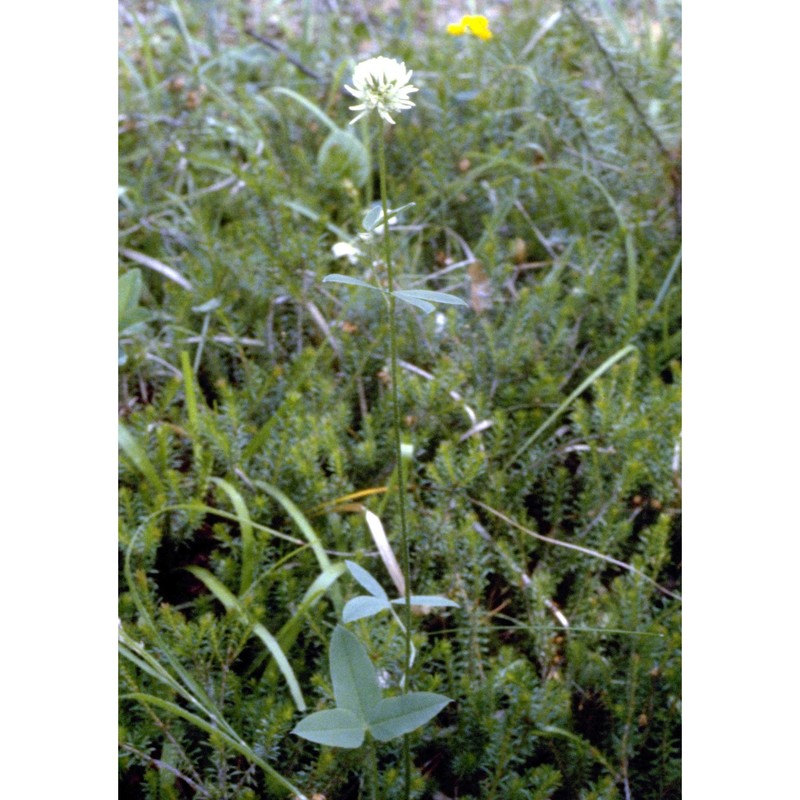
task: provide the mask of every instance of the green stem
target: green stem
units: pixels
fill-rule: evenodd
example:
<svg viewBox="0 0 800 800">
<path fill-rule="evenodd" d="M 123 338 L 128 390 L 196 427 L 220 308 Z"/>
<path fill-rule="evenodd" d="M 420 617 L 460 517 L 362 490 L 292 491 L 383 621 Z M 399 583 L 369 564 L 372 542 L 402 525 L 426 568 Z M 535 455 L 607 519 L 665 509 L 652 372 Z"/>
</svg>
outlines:
<svg viewBox="0 0 800 800">
<path fill-rule="evenodd" d="M 385 143 L 382 129 L 379 136 L 379 165 L 381 198 L 384 230 L 384 257 L 387 273 L 390 340 L 390 366 L 392 393 L 393 421 L 398 481 L 399 506 L 402 550 L 402 566 L 404 575 L 405 621 L 405 679 L 403 683 L 403 693 L 407 693 L 409 689 L 411 662 L 411 618 L 410 561 L 406 517 L 406 485 L 402 459 L 399 398 L 399 383 L 397 357 L 396 302 L 394 294 L 394 278 L 391 255 L 391 242 L 389 232 L 389 219 Z M 409 738 L 406 733 L 403 738 L 405 773 L 405 799 L 410 798 L 411 766 Z"/>
<path fill-rule="evenodd" d="M 370 772 L 370 796 L 371 800 L 378 800 L 378 794 L 379 778 L 377 758 L 377 746 L 374 740 L 368 744 L 368 756 Z"/>
<path fill-rule="evenodd" d="M 198 374 L 209 325 L 210 318 L 210 314 L 206 313 L 204 317 L 202 328 L 193 366 L 193 371 L 196 376 Z"/>
</svg>

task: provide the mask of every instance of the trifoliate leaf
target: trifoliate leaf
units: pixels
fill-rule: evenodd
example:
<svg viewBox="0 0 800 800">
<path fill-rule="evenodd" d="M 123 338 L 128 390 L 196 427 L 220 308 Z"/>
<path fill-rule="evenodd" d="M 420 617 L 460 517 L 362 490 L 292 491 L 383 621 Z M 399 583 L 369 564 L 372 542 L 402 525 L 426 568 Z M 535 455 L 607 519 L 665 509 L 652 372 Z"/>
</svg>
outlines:
<svg viewBox="0 0 800 800">
<path fill-rule="evenodd" d="M 301 720 L 292 731 L 294 734 L 313 742 L 325 745 L 352 749 L 360 746 L 363 742 L 365 734 L 365 724 L 353 712 L 346 709 L 337 708 L 313 713 Z"/>
<path fill-rule="evenodd" d="M 429 692 L 411 692 L 404 695 L 380 700 L 369 719 L 369 729 L 375 738 L 381 741 L 387 741 L 412 731 L 429 721 L 452 701 L 443 695 Z"/>
<path fill-rule="evenodd" d="M 337 707 L 351 711 L 361 720 L 366 720 L 372 709 L 380 702 L 381 694 L 375 669 L 364 647 L 355 635 L 341 625 L 337 625 L 331 638 L 330 655 L 330 670 Z"/>
</svg>

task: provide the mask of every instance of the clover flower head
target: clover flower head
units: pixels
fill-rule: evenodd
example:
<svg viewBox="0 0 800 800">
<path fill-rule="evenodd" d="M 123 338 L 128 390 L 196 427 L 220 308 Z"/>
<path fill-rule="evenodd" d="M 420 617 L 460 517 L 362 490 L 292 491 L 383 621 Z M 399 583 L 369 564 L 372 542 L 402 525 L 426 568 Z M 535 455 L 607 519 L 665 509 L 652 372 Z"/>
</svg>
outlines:
<svg viewBox="0 0 800 800">
<path fill-rule="evenodd" d="M 373 110 L 377 110 L 382 119 L 391 124 L 395 124 L 389 112 L 400 112 L 416 105 L 407 97 L 411 93 L 419 90 L 409 83 L 413 71 L 406 69 L 405 64 L 394 59 L 378 56 L 356 64 L 353 74 L 353 87 L 346 85 L 345 89 L 361 102 L 349 108 L 360 113 L 351 120 L 352 124 Z"/>
<path fill-rule="evenodd" d="M 493 38 L 493 35 L 489 28 L 489 24 L 487 18 L 482 15 L 464 15 L 459 23 L 452 23 L 447 26 L 447 33 L 451 35 L 458 36 L 468 33 L 473 35 L 482 40 L 487 40 Z"/>
<path fill-rule="evenodd" d="M 355 264 L 361 254 L 361 251 L 348 242 L 341 241 L 336 243 L 332 247 L 332 252 L 334 257 L 339 258 L 347 258 L 351 264 Z"/>
</svg>

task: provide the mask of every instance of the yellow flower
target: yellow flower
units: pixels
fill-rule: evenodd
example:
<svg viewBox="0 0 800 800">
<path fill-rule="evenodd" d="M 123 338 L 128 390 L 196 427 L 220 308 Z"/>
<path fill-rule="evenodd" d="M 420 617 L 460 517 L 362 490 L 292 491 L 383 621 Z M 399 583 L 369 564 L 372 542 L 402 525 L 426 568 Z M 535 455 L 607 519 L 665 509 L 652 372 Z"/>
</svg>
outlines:
<svg viewBox="0 0 800 800">
<path fill-rule="evenodd" d="M 489 28 L 489 24 L 487 18 L 482 15 L 464 15 L 459 23 L 452 23 L 447 25 L 447 33 L 451 35 L 458 36 L 462 35 L 466 33 L 470 33 L 482 40 L 492 39 L 493 35 Z"/>
</svg>

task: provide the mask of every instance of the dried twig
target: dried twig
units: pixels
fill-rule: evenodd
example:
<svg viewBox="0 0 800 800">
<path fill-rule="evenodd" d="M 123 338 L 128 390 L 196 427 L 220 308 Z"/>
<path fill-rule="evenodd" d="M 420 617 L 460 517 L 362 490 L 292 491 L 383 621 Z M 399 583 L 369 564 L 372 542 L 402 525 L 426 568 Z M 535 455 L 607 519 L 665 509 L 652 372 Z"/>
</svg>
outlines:
<svg viewBox="0 0 800 800">
<path fill-rule="evenodd" d="M 312 301 L 306 301 L 306 307 L 315 323 L 322 332 L 325 337 L 340 360 L 343 359 L 343 352 L 340 344 L 333 334 L 327 322 L 318 307 Z"/>
<path fill-rule="evenodd" d="M 210 796 L 209 792 L 201 785 L 187 776 L 178 769 L 167 762 L 154 757 L 127 743 L 122 742 L 120 747 L 148 762 L 157 769 L 169 772 L 179 779 L 196 792 L 198 796 L 206 798 Z"/>
<path fill-rule="evenodd" d="M 273 40 L 256 33 L 249 28 L 245 28 L 245 33 L 256 40 L 283 56 L 290 63 L 307 76 L 320 83 L 324 83 L 325 79 L 320 75 L 303 64 L 298 57 L 293 54 L 284 46 Z"/>
<path fill-rule="evenodd" d="M 473 409 L 466 403 L 461 395 L 454 390 L 450 390 L 447 394 L 455 401 L 462 404 L 463 409 L 472 424 L 470 428 L 466 433 L 462 435 L 459 441 L 463 441 L 467 438 L 482 432 L 494 423 L 490 420 L 484 420 L 479 422 Z M 402 368 L 412 373 L 431 381 L 435 380 L 435 376 L 423 369 L 409 362 L 401 360 L 399 364 Z"/>
<path fill-rule="evenodd" d="M 505 522 L 530 536 L 546 543 L 574 550 L 590 556 L 607 562 L 638 575 L 651 584 L 664 594 L 676 600 L 681 600 L 680 596 L 670 591 L 630 564 L 618 560 L 597 551 L 542 535 L 525 527 L 501 512 L 474 498 L 470 498 L 471 502 L 487 511 Z"/>
<path fill-rule="evenodd" d="M 193 285 L 175 269 L 152 257 L 143 253 L 126 248 L 120 248 L 120 254 L 137 263 L 159 273 L 188 291 L 193 291 Z"/>
<path fill-rule="evenodd" d="M 642 125 L 655 144 L 661 155 L 668 164 L 673 164 L 673 159 L 657 133 L 650 124 L 645 113 L 632 93 L 620 76 L 608 52 L 593 29 L 575 8 L 569 0 L 565 0 L 564 6 L 570 11 L 586 34 L 590 38 L 606 64 L 613 79 L 639 119 Z"/>
</svg>

